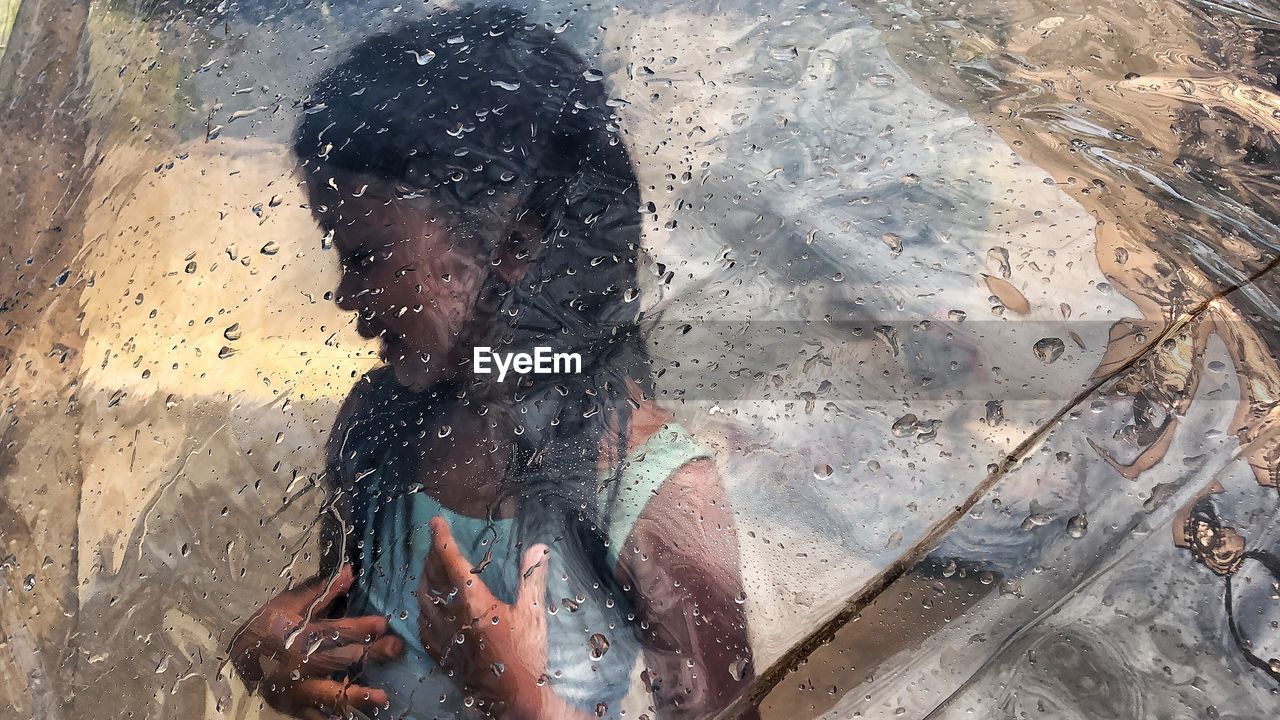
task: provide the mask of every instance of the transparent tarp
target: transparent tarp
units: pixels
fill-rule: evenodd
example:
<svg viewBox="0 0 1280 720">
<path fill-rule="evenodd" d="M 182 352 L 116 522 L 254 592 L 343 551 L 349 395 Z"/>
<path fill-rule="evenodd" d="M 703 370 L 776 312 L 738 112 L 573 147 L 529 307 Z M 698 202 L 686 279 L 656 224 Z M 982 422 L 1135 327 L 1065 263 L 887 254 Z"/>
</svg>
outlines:
<svg viewBox="0 0 1280 720">
<path fill-rule="evenodd" d="M 519 12 L 432 2 L 216 3 L 0 1 L 3 182 L 5 413 L 0 515 L 0 697 L 22 717 L 465 717 L 1177 717 L 1266 718 L 1280 686 L 1280 506 L 1274 425 L 1280 370 L 1275 363 L 1276 7 L 1243 3 L 837 2 L 507 3 Z M 585 371 L 481 376 L 471 346 L 523 348 L 532 343 L 587 353 Z M 448 556 L 436 516 L 446 517 L 471 574 L 449 575 Z M 615 474 L 584 494 L 576 477 L 598 465 Z"/>
</svg>

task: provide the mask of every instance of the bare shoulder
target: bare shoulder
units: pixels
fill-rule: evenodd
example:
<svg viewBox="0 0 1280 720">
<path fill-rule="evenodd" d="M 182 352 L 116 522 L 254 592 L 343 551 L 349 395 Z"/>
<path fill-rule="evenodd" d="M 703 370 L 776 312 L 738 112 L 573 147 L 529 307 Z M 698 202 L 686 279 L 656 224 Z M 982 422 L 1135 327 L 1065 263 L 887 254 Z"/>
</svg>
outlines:
<svg viewBox="0 0 1280 720">
<path fill-rule="evenodd" d="M 690 459 L 674 470 L 658 489 L 656 495 L 648 501 L 646 512 L 665 513 L 677 507 L 686 508 L 722 504 L 724 493 L 722 479 L 715 462 L 712 458 L 703 456 Z M 645 401 L 633 412 L 629 429 L 628 446 L 629 452 L 641 447 L 671 423 L 673 418 L 672 414 L 652 401 Z"/>
<path fill-rule="evenodd" d="M 676 581 L 687 590 L 684 594 L 647 593 L 645 602 L 650 612 L 684 612 L 678 601 L 690 592 L 703 599 L 736 595 L 738 585 L 738 541 L 734 517 L 721 474 L 713 458 L 703 456 L 688 460 L 670 474 L 647 500 L 620 553 L 621 573 L 645 588 L 667 587 L 666 583 Z"/>
<path fill-rule="evenodd" d="M 689 460 L 672 473 L 647 502 L 633 530 L 631 540 L 636 546 L 648 549 L 658 555 L 691 556 L 700 557 L 736 543 L 733 517 L 721 474 L 712 458 L 703 457 Z"/>
<path fill-rule="evenodd" d="M 666 496 L 669 500 L 678 501 L 686 506 L 714 506 L 722 503 L 725 495 L 722 477 L 714 460 L 708 457 L 702 457 L 689 460 L 675 470 L 659 490 L 652 503 Z"/>
</svg>

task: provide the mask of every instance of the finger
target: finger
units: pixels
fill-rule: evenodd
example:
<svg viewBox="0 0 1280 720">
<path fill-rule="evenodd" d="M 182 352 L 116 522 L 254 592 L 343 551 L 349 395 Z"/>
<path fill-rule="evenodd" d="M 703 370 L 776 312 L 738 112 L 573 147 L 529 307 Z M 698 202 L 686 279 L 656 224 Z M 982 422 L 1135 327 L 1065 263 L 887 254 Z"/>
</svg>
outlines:
<svg viewBox="0 0 1280 720">
<path fill-rule="evenodd" d="M 462 630 L 463 622 L 458 619 L 458 604 L 449 605 L 447 597 L 439 597 L 429 589 L 444 580 L 433 580 L 430 576 L 438 572 L 443 576 L 443 571 L 432 570 L 430 566 L 437 564 L 429 558 L 417 591 L 419 614 L 417 623 L 419 638 L 424 648 L 432 659 L 443 668 L 448 654 L 453 648 L 455 639 Z"/>
<path fill-rule="evenodd" d="M 330 710 L 352 707 L 370 710 L 386 705 L 388 698 L 384 690 L 357 685 L 349 685 L 335 680 L 318 678 L 305 680 L 297 684 L 287 692 L 288 700 L 296 712 L 304 708 L 316 708 Z"/>
<path fill-rule="evenodd" d="M 458 589 L 463 601 L 462 606 L 473 616 L 486 611 L 495 604 L 496 600 L 484 582 L 474 573 L 472 564 L 460 551 L 447 522 L 439 516 L 431 520 L 432 538 L 432 550 L 428 560 L 429 565 L 435 564 L 433 572 L 442 572 L 448 584 Z"/>
<path fill-rule="evenodd" d="M 470 562 L 462 555 L 452 534 L 450 526 L 444 518 L 438 516 L 429 521 L 432 532 L 432 552 L 436 554 L 440 563 L 440 568 L 445 571 L 447 580 L 460 589 L 465 587 L 474 577 L 472 572 L 473 568 Z"/>
<path fill-rule="evenodd" d="M 315 708 L 302 708 L 299 712 L 299 717 L 303 720 L 330 720 L 331 716 L 327 713 L 321 711 Z"/>
<path fill-rule="evenodd" d="M 428 592 L 420 594 L 418 599 L 419 609 L 419 626 L 420 630 L 426 627 L 436 629 L 449 625 L 451 620 L 455 619 L 457 615 L 457 609 L 450 606 L 445 598 L 439 598 Z"/>
<path fill-rule="evenodd" d="M 432 603 L 440 601 L 451 602 L 461 590 L 449 579 L 449 575 L 445 569 L 441 552 L 436 550 L 433 538 L 433 546 L 425 558 L 420 587 L 422 591 L 420 599 L 423 603 Z"/>
<path fill-rule="evenodd" d="M 387 635 L 378 639 L 368 646 L 366 662 L 384 662 L 392 660 L 402 655 L 405 651 L 405 641 L 394 635 Z"/>
<path fill-rule="evenodd" d="M 528 549 L 523 555 L 520 567 L 520 581 L 517 604 L 528 604 L 534 606 L 543 604 L 546 594 L 547 578 L 549 566 L 549 548 L 544 544 L 538 544 Z"/>
<path fill-rule="evenodd" d="M 337 574 L 324 587 L 317 600 L 312 606 L 312 615 L 321 615 L 327 612 L 335 600 L 348 592 L 354 583 L 354 574 L 352 566 L 348 563 L 342 565 Z"/>
<path fill-rule="evenodd" d="M 356 663 L 375 662 L 383 662 L 397 657 L 405 651 L 404 642 L 399 637 L 388 635 L 370 644 L 350 644 L 315 651 L 306 660 L 312 673 L 318 668 L 328 671 L 343 670 Z"/>
<path fill-rule="evenodd" d="M 463 623 L 458 618 L 458 607 L 449 605 L 426 592 L 420 592 L 418 600 L 419 606 L 418 628 L 420 641 L 430 656 L 439 663 L 449 650 Z"/>
<path fill-rule="evenodd" d="M 404 652 L 404 642 L 395 635 L 386 635 L 371 643 L 346 644 L 313 652 L 307 660 L 307 664 L 322 665 L 328 670 L 342 670 L 358 662 L 381 662 L 394 659 Z"/>
<path fill-rule="evenodd" d="M 368 649 L 366 646 L 353 644 L 315 652 L 310 655 L 305 664 L 307 670 L 305 674 L 315 674 L 328 673 L 346 669 L 351 666 L 365 661 Z"/>
<path fill-rule="evenodd" d="M 370 643 L 385 635 L 389 631 L 388 622 L 384 616 L 371 615 L 355 617 L 313 621 L 307 625 L 306 634 L 317 633 L 322 638 L 319 648 L 324 649 L 355 643 Z"/>
<path fill-rule="evenodd" d="M 319 615 L 328 610 L 337 597 L 349 591 L 354 581 L 354 574 L 351 564 L 344 564 L 335 575 L 329 576 L 321 574 L 309 578 L 300 585 L 284 594 L 282 605 L 298 614 L 303 614 L 310 610 L 310 615 Z"/>
</svg>

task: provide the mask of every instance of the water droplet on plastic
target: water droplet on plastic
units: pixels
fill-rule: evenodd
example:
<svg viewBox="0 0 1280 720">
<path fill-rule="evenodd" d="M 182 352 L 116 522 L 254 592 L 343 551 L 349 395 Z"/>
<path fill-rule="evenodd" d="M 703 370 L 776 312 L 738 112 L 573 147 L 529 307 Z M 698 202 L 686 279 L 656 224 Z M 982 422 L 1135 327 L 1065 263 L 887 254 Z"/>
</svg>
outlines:
<svg viewBox="0 0 1280 720">
<path fill-rule="evenodd" d="M 1052 517 L 1046 513 L 1038 512 L 1033 512 L 1024 519 L 1020 526 L 1023 531 L 1027 531 L 1046 525 L 1052 521 Z"/>
<path fill-rule="evenodd" d="M 1004 419 L 1003 402 L 998 400 L 990 400 L 985 403 L 986 414 L 985 418 L 988 425 L 992 427 L 996 427 L 1002 423 Z"/>
<path fill-rule="evenodd" d="M 1054 362 L 1062 355 L 1065 350 L 1065 343 L 1059 338 L 1053 337 L 1051 338 L 1043 338 L 1035 343 L 1033 347 L 1033 351 L 1037 358 L 1046 364 L 1050 364 Z"/>
<path fill-rule="evenodd" d="M 1011 266 L 1008 249 L 1003 247 L 996 247 L 988 250 L 986 255 L 988 267 L 994 266 L 995 270 L 999 273 L 1001 277 L 1007 279 L 1011 277 Z"/>
<path fill-rule="evenodd" d="M 798 49 L 792 45 L 787 45 L 783 46 L 774 46 L 769 48 L 769 55 L 772 59 L 786 61 L 791 61 L 798 57 Z"/>
<path fill-rule="evenodd" d="M 429 49 L 426 49 L 420 52 L 413 50 L 407 50 L 405 54 L 409 54 L 413 56 L 416 63 L 421 66 L 425 65 L 432 61 L 436 56 L 435 52 Z"/>
<path fill-rule="evenodd" d="M 902 347 L 897 330 L 893 327 L 888 325 L 876 326 L 873 331 L 877 337 L 881 339 L 891 351 L 894 357 L 899 356 Z"/>
<path fill-rule="evenodd" d="M 1083 537 L 1087 534 L 1088 522 L 1087 517 L 1083 512 L 1070 518 L 1067 525 L 1067 532 L 1070 537 L 1078 539 Z"/>
<path fill-rule="evenodd" d="M 814 467 L 814 474 L 817 479 L 825 479 L 830 478 L 834 471 L 831 465 L 825 464 L 819 464 Z"/>
<path fill-rule="evenodd" d="M 589 640 L 590 650 L 590 655 L 593 660 L 599 660 L 609 651 L 609 641 L 603 634 L 597 633 L 591 636 Z"/>
<path fill-rule="evenodd" d="M 897 437 L 905 437 L 916 434 L 919 425 L 918 417 L 911 413 L 907 413 L 896 420 L 891 427 L 892 434 Z"/>
</svg>

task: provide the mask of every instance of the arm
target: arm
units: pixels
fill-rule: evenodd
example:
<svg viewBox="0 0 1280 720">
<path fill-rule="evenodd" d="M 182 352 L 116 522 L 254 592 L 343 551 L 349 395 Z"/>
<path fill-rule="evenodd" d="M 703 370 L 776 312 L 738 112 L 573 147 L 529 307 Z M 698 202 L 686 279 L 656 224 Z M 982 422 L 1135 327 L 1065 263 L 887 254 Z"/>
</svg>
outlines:
<svg viewBox="0 0 1280 720">
<path fill-rule="evenodd" d="M 646 647 L 647 683 L 652 689 L 660 718 L 708 718 L 724 707 L 748 687 L 753 676 L 735 526 L 721 478 L 711 460 L 701 459 L 687 463 L 666 481 L 644 509 L 620 555 L 618 573 L 623 582 L 636 588 L 636 610 L 649 629 L 640 632 Z"/>
<path fill-rule="evenodd" d="M 350 674 L 353 666 L 391 660 L 403 652 L 403 641 L 389 634 L 386 619 L 379 616 L 345 617 L 339 606 L 356 579 L 349 561 L 347 529 L 342 519 L 347 512 L 347 500 L 338 481 L 340 444 L 331 437 L 327 447 L 328 486 L 332 493 L 318 521 L 320 530 L 319 572 L 299 586 L 279 594 L 254 611 L 232 638 L 228 650 L 235 669 L 250 689 L 259 691 L 271 706 L 287 714 L 306 719 L 327 717 L 330 711 L 356 707 L 374 712 L 388 700 L 383 690 L 356 684 L 357 677 Z M 341 407 L 333 432 L 341 439 L 360 410 L 365 395 L 354 390 Z"/>
</svg>

